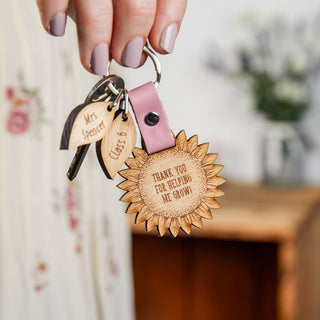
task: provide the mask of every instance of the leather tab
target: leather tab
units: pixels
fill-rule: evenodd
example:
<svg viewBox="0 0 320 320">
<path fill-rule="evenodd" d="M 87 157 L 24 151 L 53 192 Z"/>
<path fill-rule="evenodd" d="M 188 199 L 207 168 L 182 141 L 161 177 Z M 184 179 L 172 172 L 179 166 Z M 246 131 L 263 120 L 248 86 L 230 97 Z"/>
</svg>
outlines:
<svg viewBox="0 0 320 320">
<path fill-rule="evenodd" d="M 152 154 L 175 146 L 175 140 L 172 134 L 168 123 L 168 119 L 162 104 L 159 98 L 158 93 L 153 83 L 149 82 L 128 92 L 129 97 L 137 122 L 147 150 L 148 154 Z M 145 118 L 149 113 L 157 114 L 159 117 L 159 121 L 153 125 L 147 124 Z"/>
</svg>

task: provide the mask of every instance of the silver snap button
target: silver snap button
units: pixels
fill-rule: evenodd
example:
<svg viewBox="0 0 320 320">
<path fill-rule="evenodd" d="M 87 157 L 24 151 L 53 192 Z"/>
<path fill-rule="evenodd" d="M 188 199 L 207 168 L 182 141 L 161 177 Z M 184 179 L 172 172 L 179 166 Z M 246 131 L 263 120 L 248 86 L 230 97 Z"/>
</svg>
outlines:
<svg viewBox="0 0 320 320">
<path fill-rule="evenodd" d="M 156 125 L 159 121 L 160 119 L 159 115 L 155 112 L 151 112 L 146 115 L 144 120 L 147 125 L 152 126 Z"/>
</svg>

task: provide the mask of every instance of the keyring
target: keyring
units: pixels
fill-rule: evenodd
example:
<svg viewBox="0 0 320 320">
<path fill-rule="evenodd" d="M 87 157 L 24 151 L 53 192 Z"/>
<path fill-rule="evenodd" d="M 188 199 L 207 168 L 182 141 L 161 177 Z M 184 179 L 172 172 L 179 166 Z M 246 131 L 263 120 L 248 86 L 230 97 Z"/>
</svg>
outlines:
<svg viewBox="0 0 320 320">
<path fill-rule="evenodd" d="M 150 81 L 128 91 L 122 78 L 112 74 L 105 75 L 90 91 L 84 103 L 77 106 L 72 110 L 66 120 L 61 138 L 60 149 L 69 149 L 78 147 L 67 174 L 70 180 L 74 179 L 91 143 L 96 143 L 96 154 L 101 168 L 108 179 L 113 179 L 119 171 L 124 180 L 117 186 L 127 192 L 121 197 L 122 201 L 130 203 L 126 212 L 136 214 L 136 223 L 145 223 L 147 232 L 157 226 L 160 236 L 164 235 L 168 229 L 175 238 L 180 229 L 189 234 L 192 226 L 202 228 L 202 218 L 212 218 L 212 210 L 220 206 L 216 199 L 225 193 L 217 187 L 226 181 L 218 175 L 224 166 L 214 163 L 217 157 L 217 153 L 207 153 L 209 148 L 208 142 L 199 144 L 198 135 L 188 138 L 183 130 L 175 136 L 170 128 L 167 115 L 156 88 L 160 84 L 161 74 L 161 67 L 156 54 L 148 44 L 142 50 L 152 60 L 156 73 L 156 78 L 154 82 Z M 135 127 L 139 129 L 142 142 L 142 148 L 136 147 L 137 132 Z M 131 108 L 135 117 L 136 122 L 130 114 Z M 128 169 L 120 170 L 125 163 Z"/>
<path fill-rule="evenodd" d="M 105 76 L 97 83 L 94 86 L 90 91 L 85 100 L 85 103 L 103 101 L 107 98 L 110 93 L 106 92 L 108 88 L 112 93 L 112 94 L 117 95 L 119 94 L 119 89 L 118 91 L 115 87 L 122 89 L 126 86 L 125 85 L 123 79 L 115 75 L 108 75 L 106 76 Z M 113 90 L 112 90 L 108 87 L 112 85 Z M 117 93 L 114 92 L 116 91 Z"/>
<path fill-rule="evenodd" d="M 156 88 L 158 87 L 161 79 L 161 67 L 160 62 L 154 50 L 147 46 L 144 46 L 143 51 L 143 52 L 147 54 L 148 57 L 150 57 L 154 65 L 156 72 L 156 81 L 153 82 Z"/>
<path fill-rule="evenodd" d="M 160 62 L 156 54 L 153 49 L 151 49 L 147 44 L 145 47 L 144 45 L 143 51 L 151 60 L 153 63 L 156 73 L 156 79 L 153 83 L 156 88 L 158 88 L 161 78 L 161 67 Z M 111 80 L 107 84 L 108 89 L 114 94 L 118 96 L 120 92 L 116 89 Z M 110 69 L 110 65 L 109 63 L 109 67 Z M 106 76 L 107 77 L 110 75 Z"/>
</svg>

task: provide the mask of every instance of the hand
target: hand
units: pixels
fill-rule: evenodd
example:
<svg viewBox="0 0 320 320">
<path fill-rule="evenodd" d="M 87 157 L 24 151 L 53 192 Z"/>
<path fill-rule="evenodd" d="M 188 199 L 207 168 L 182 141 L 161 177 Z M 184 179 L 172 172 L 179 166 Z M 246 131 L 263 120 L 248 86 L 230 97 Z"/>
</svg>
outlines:
<svg viewBox="0 0 320 320">
<path fill-rule="evenodd" d="M 136 68 L 144 63 L 146 57 L 141 53 L 148 38 L 151 45 L 158 53 L 165 54 L 173 51 L 175 41 L 185 12 L 187 0 L 72 0 L 37 0 L 43 26 L 51 34 L 55 36 L 64 36 L 67 14 L 72 17 L 77 26 L 80 59 L 83 66 L 89 71 L 102 76 L 107 73 L 109 59 L 113 57 L 119 64 L 129 67 Z"/>
</svg>

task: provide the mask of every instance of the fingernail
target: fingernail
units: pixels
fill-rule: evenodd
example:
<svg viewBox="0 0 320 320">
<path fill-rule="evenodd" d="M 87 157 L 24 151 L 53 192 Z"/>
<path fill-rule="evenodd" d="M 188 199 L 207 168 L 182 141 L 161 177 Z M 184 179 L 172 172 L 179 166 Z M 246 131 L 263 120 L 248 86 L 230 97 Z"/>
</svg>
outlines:
<svg viewBox="0 0 320 320">
<path fill-rule="evenodd" d="M 57 36 L 63 36 L 65 32 L 66 20 L 66 13 L 64 12 L 60 12 L 56 14 L 55 14 L 51 20 L 50 23 L 49 27 L 49 31 L 52 35 Z"/>
<path fill-rule="evenodd" d="M 139 66 L 143 49 L 144 41 L 142 37 L 137 37 L 132 40 L 128 42 L 123 53 L 122 58 L 122 62 L 125 66 L 133 68 L 135 68 Z"/>
<path fill-rule="evenodd" d="M 91 68 L 92 72 L 98 75 L 103 75 L 107 74 L 108 69 L 109 57 L 109 48 L 107 43 L 102 43 L 96 47 L 93 51 L 91 59 Z"/>
<path fill-rule="evenodd" d="M 170 53 L 173 51 L 176 39 L 178 32 L 178 25 L 177 23 L 173 23 L 168 26 L 167 27 L 163 32 L 161 36 L 160 43 L 160 47 L 168 53 Z"/>
</svg>

